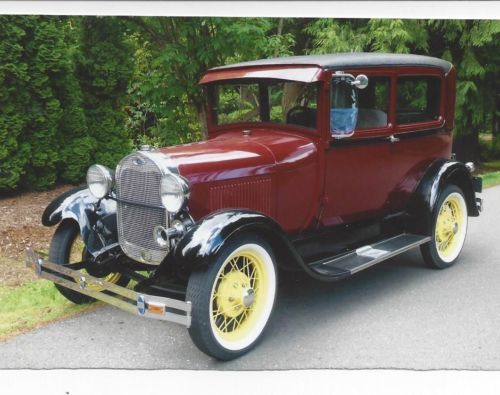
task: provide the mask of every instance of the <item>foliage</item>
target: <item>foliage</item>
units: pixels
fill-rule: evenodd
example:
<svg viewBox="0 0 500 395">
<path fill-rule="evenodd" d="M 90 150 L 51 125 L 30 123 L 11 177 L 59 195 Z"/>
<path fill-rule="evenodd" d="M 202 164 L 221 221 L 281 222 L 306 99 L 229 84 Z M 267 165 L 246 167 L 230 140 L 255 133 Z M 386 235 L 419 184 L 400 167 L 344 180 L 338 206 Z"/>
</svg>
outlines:
<svg viewBox="0 0 500 395">
<path fill-rule="evenodd" d="M 0 140 L 4 148 L 0 153 L 1 164 L 0 189 L 13 188 L 18 184 L 35 189 L 45 189 L 53 185 L 58 176 L 58 168 L 62 169 L 61 178 L 71 182 L 81 179 L 82 167 L 86 167 L 89 161 L 80 155 L 84 147 L 80 138 L 85 139 L 86 129 L 78 81 L 75 76 L 71 51 L 71 37 L 66 18 L 24 17 L 2 17 L 5 28 L 0 33 L 2 65 L 0 67 L 0 97 L 2 116 L 0 116 Z M 68 144 L 63 144 L 66 138 Z"/>
<path fill-rule="evenodd" d="M 278 20 L 255 18 L 174 18 L 130 18 L 129 25 L 136 33 L 130 37 L 135 44 L 138 61 L 130 91 L 132 105 L 129 109 L 129 125 L 133 134 L 157 139 L 164 144 L 192 141 L 201 137 L 206 128 L 204 124 L 205 119 L 204 96 L 197 83 L 207 69 L 224 64 L 275 55 L 292 54 L 293 38 L 291 34 L 275 31 Z"/>
<path fill-rule="evenodd" d="M 133 64 L 133 54 L 131 46 L 127 43 L 124 37 L 124 26 L 122 20 L 112 17 L 85 17 L 81 23 L 80 50 L 77 63 L 77 72 L 83 92 L 84 104 L 89 139 L 85 140 L 86 145 L 97 147 L 91 160 L 114 168 L 120 159 L 130 151 L 132 147 L 130 138 L 124 126 L 126 113 L 122 110 L 124 97 L 132 74 Z"/>
<path fill-rule="evenodd" d="M 23 60 L 23 43 L 26 34 L 21 24 L 11 17 L 0 16 L 0 23 L 3 27 L 0 31 L 0 137 L 0 189 L 12 188 L 16 187 L 28 161 L 30 150 L 29 144 L 23 142 L 23 131 L 28 123 L 25 115 L 26 103 L 29 99 L 29 95 L 26 89 L 29 78 L 28 66 Z"/>
<path fill-rule="evenodd" d="M 458 70 L 455 149 L 461 159 L 471 160 L 490 159 L 500 155 L 500 95 L 498 86 L 500 57 L 500 21 L 447 20 L 256 18 L 86 17 L 0 16 L 0 190 L 23 188 L 46 189 L 58 180 L 80 182 L 89 164 L 97 162 L 112 166 L 135 145 L 146 143 L 157 146 L 184 143 L 202 138 L 206 132 L 204 94 L 197 83 L 207 68 L 258 58 L 304 54 L 362 51 L 426 54 L 450 60 Z M 492 144 L 479 144 L 478 132 L 492 132 L 496 136 Z"/>
</svg>

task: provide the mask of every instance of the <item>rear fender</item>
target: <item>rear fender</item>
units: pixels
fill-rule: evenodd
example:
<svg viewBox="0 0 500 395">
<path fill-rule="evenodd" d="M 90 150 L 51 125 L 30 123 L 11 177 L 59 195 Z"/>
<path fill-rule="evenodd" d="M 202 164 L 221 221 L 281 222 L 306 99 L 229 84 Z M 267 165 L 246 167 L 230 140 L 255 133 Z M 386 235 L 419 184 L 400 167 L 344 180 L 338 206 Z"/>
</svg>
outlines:
<svg viewBox="0 0 500 395">
<path fill-rule="evenodd" d="M 42 224 L 45 226 L 53 226 L 65 220 L 72 220 L 78 223 L 83 241 L 87 249 L 92 255 L 96 257 L 106 250 L 114 247 L 118 245 L 117 229 L 116 222 L 116 201 L 109 199 L 104 199 L 100 200 L 94 197 L 86 187 L 78 187 L 62 194 L 51 202 L 44 211 L 42 215 Z"/>
<path fill-rule="evenodd" d="M 415 221 L 414 222 L 412 231 L 420 233 L 427 234 L 431 231 L 432 214 L 436 206 L 439 195 L 444 187 L 449 184 L 457 185 L 463 191 L 467 206 L 469 216 L 478 216 L 479 212 L 476 203 L 476 198 L 475 194 L 476 190 L 480 192 L 476 186 L 477 184 L 464 164 L 460 162 L 449 160 L 440 160 L 435 162 L 429 167 L 412 196 L 408 205 L 407 211 Z"/>
<path fill-rule="evenodd" d="M 271 218 L 260 213 L 247 210 L 223 210 L 210 215 L 197 222 L 180 240 L 175 247 L 173 256 L 175 265 L 189 272 L 205 268 L 209 266 L 215 257 L 228 240 L 244 232 L 253 232 L 269 243 L 280 265 L 305 266 L 301 258 L 280 226 Z"/>
</svg>

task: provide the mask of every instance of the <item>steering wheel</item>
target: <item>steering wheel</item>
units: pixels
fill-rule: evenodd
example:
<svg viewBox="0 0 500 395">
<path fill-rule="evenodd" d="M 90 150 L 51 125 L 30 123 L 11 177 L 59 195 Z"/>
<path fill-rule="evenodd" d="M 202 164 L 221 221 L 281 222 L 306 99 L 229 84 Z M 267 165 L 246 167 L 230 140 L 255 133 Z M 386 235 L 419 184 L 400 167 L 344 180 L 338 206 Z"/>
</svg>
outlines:
<svg viewBox="0 0 500 395">
<path fill-rule="evenodd" d="M 311 128 L 316 128 L 316 110 L 314 109 L 299 105 L 293 107 L 287 112 L 286 119 L 286 123 L 292 124 L 299 125 Z"/>
</svg>

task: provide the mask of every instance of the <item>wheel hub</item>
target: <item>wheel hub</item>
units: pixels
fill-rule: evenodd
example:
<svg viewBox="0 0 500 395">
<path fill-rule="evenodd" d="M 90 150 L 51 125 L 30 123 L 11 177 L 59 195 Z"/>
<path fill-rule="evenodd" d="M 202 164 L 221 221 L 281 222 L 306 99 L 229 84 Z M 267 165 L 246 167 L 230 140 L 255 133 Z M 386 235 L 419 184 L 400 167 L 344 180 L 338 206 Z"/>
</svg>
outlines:
<svg viewBox="0 0 500 395">
<path fill-rule="evenodd" d="M 235 317 L 242 313 L 244 309 L 248 308 L 253 304 L 255 297 L 255 292 L 250 286 L 250 280 L 248 276 L 241 272 L 236 272 L 232 271 L 225 275 L 221 281 L 216 297 L 217 304 L 225 316 L 231 317 Z"/>
<path fill-rule="evenodd" d="M 253 289 L 251 288 L 249 288 L 244 291 L 243 302 L 246 308 L 249 308 L 253 303 L 255 299 L 255 293 Z"/>
</svg>

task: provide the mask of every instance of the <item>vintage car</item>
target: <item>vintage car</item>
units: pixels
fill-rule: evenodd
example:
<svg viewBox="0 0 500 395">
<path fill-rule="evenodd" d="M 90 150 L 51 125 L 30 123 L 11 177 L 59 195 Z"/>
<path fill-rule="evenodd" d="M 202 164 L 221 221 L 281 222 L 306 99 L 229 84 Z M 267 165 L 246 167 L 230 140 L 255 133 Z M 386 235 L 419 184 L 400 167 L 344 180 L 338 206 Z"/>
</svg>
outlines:
<svg viewBox="0 0 500 395">
<path fill-rule="evenodd" d="M 143 146 L 121 160 L 115 171 L 98 164 L 89 167 L 86 186 L 64 193 L 47 207 L 42 218 L 43 226 L 57 225 L 47 257 L 29 250 L 26 261 L 42 277 L 53 281 L 64 296 L 75 303 L 88 303 L 97 299 L 141 316 L 175 322 L 187 327 L 190 335 L 199 350 L 224 361 L 243 355 L 257 343 L 269 321 L 276 297 L 278 272 L 300 270 L 320 281 L 338 281 L 418 246 L 427 265 L 441 270 L 456 262 L 466 237 L 468 216 L 479 216 L 482 200 L 475 195 L 483 189 L 481 179 L 470 175 L 474 165 L 457 162 L 452 156 L 456 70 L 449 62 L 427 56 L 361 53 L 265 59 L 209 69 L 199 82 L 205 91 L 208 137 L 206 141 L 159 149 Z"/>
</svg>

